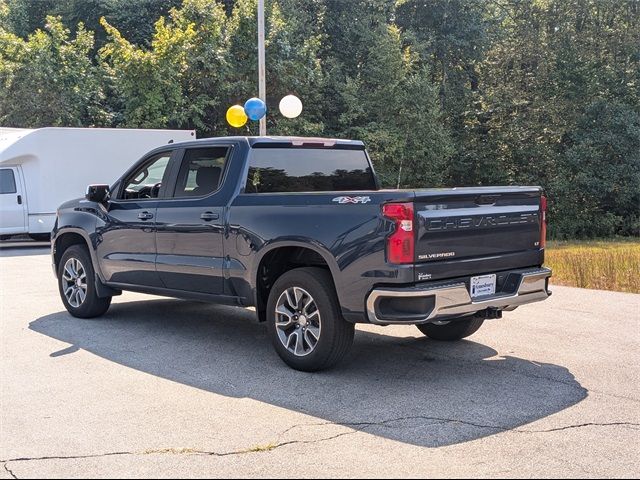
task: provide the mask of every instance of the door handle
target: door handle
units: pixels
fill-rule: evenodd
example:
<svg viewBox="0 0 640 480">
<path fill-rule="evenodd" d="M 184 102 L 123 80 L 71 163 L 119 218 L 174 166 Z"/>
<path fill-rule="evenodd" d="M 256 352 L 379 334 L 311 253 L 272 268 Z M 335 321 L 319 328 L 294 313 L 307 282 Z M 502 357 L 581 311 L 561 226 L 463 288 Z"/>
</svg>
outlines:
<svg viewBox="0 0 640 480">
<path fill-rule="evenodd" d="M 144 211 L 139 213 L 138 213 L 137 217 L 142 220 L 146 220 L 151 219 L 155 216 L 153 214 L 149 212 Z"/>
<path fill-rule="evenodd" d="M 219 218 L 219 215 L 220 214 L 207 211 L 207 212 L 202 213 L 200 216 L 200 218 L 206 221 L 215 220 Z"/>
<path fill-rule="evenodd" d="M 17 203 L 20 205 L 22 205 L 22 199 L 21 195 L 17 195 Z"/>
</svg>

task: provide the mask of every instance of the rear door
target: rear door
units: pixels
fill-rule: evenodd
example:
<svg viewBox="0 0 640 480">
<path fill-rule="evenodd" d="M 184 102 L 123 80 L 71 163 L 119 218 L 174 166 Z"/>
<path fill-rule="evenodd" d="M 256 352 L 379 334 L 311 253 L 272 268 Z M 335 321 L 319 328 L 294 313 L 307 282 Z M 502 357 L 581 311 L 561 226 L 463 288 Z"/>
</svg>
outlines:
<svg viewBox="0 0 640 480">
<path fill-rule="evenodd" d="M 157 210 L 157 251 L 156 268 L 160 278 L 166 288 L 195 292 L 220 295 L 224 293 L 224 251 L 223 247 L 224 225 L 224 214 L 228 196 L 222 191 L 223 179 L 232 147 L 225 145 L 218 146 L 194 147 L 182 150 L 180 167 L 174 170 L 173 178 L 169 187 L 168 198 L 160 203 Z"/>
<path fill-rule="evenodd" d="M 415 254 L 416 258 L 416 280 L 426 280 L 476 274 L 504 269 L 537 265 L 541 262 L 540 232 L 542 215 L 540 209 L 541 190 L 537 187 L 492 187 L 488 188 L 468 188 L 416 192 L 415 206 L 417 225 Z"/>
<path fill-rule="evenodd" d="M 26 218 L 26 204 L 22 186 L 19 167 L 11 167 L 7 168 L 0 168 L 0 234 L 13 234 L 22 233 L 27 231 Z"/>
</svg>

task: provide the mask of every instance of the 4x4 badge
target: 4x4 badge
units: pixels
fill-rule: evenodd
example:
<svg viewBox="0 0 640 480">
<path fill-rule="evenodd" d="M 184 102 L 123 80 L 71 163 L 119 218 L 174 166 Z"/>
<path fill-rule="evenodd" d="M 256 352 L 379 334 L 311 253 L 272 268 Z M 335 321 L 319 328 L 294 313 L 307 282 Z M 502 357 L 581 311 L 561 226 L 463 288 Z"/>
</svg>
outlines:
<svg viewBox="0 0 640 480">
<path fill-rule="evenodd" d="M 341 204 L 357 204 L 361 203 L 364 204 L 370 202 L 371 198 L 368 196 L 358 196 L 354 197 L 348 196 L 339 196 L 341 197 L 336 197 L 331 201 Z"/>
</svg>

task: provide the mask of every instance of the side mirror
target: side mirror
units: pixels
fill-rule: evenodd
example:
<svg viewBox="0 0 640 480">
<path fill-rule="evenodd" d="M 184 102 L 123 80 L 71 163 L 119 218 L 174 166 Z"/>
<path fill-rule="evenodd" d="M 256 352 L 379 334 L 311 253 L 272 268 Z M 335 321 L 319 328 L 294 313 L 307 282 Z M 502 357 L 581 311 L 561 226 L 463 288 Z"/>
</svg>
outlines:
<svg viewBox="0 0 640 480">
<path fill-rule="evenodd" d="M 110 195 L 110 189 L 109 185 L 98 184 L 96 185 L 89 185 L 86 192 L 85 197 L 87 200 L 98 203 L 102 203 L 109 199 Z"/>
</svg>

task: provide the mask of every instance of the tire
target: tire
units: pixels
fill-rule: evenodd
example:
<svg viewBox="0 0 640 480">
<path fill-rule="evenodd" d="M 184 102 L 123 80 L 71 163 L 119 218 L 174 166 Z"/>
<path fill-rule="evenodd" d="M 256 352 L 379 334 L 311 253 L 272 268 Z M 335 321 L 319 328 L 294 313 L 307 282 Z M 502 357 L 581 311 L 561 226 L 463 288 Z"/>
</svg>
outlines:
<svg viewBox="0 0 640 480">
<path fill-rule="evenodd" d="M 71 245 L 63 254 L 58 267 L 58 285 L 61 298 L 66 309 L 72 316 L 80 318 L 92 318 L 105 314 L 109 307 L 112 297 L 98 297 L 95 285 L 95 273 L 89 253 L 85 247 L 80 245 Z M 64 291 L 73 288 L 69 299 Z M 81 290 L 76 296 L 73 291 Z M 84 291 L 84 298 L 81 297 Z"/>
<path fill-rule="evenodd" d="M 455 320 L 443 325 L 439 325 L 431 323 L 420 325 L 416 325 L 419 330 L 425 335 L 433 340 L 444 341 L 456 341 L 468 337 L 477 332 L 484 322 L 483 318 L 475 316 L 471 317 Z"/>
<path fill-rule="evenodd" d="M 279 277 L 271 289 L 267 305 L 267 328 L 270 339 L 278 355 L 288 366 L 299 371 L 312 372 L 328 369 L 338 363 L 348 352 L 353 342 L 355 326 L 343 319 L 331 275 L 325 269 L 306 267 L 288 271 Z M 276 308 L 287 313 L 276 314 Z"/>
<path fill-rule="evenodd" d="M 39 242 L 50 242 L 51 240 L 51 234 L 49 233 L 42 233 L 40 234 L 29 234 L 29 237 L 33 240 Z"/>
</svg>

